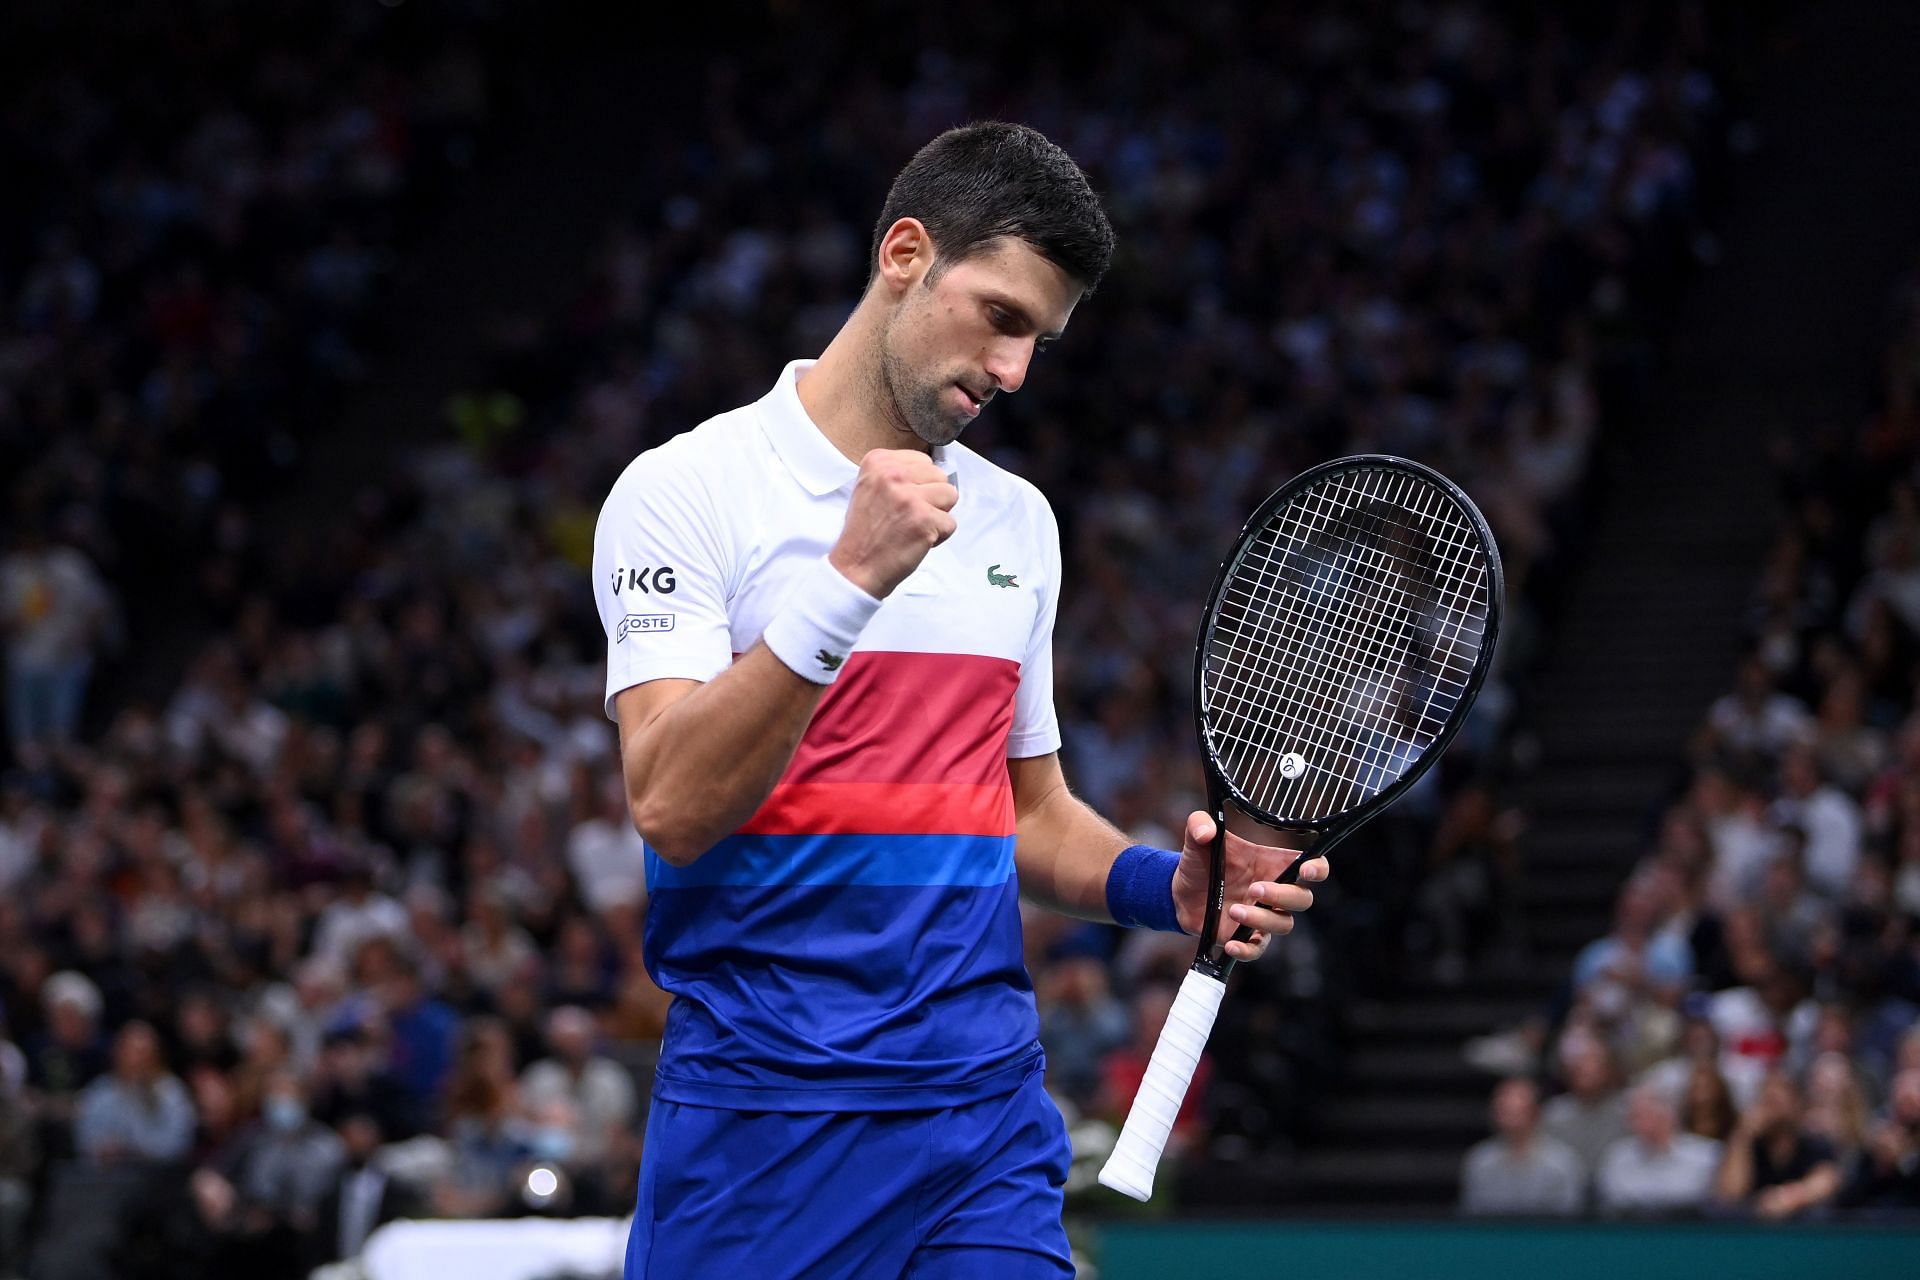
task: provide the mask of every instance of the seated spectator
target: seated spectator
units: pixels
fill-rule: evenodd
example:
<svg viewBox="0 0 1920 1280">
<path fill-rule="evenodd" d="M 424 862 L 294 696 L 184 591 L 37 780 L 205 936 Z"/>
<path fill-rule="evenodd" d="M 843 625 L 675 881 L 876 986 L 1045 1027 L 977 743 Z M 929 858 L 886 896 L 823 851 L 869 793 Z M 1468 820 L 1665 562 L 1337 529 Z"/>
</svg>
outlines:
<svg viewBox="0 0 1920 1280">
<path fill-rule="evenodd" d="M 1494 1090 L 1491 1112 L 1495 1135 L 1474 1146 L 1465 1157 L 1462 1173 L 1461 1211 L 1470 1214 L 1539 1215 L 1570 1216 L 1581 1212 L 1586 1190 L 1586 1171 L 1578 1154 L 1568 1145 L 1540 1131 L 1538 1086 L 1530 1079 L 1516 1077 L 1502 1081 Z"/>
<path fill-rule="evenodd" d="M 1802 1001 L 1803 989 L 1800 979 L 1761 946 L 1736 961 L 1746 985 L 1715 993 L 1710 999 L 1706 1011 L 1721 1041 L 1721 1072 L 1740 1107 L 1751 1105 L 1766 1074 L 1786 1059 L 1794 1039 L 1806 1036 L 1817 1019 L 1817 1007 Z"/>
<path fill-rule="evenodd" d="M 354 1114 L 372 1115 L 384 1136 L 399 1140 L 414 1137 L 422 1128 L 416 1101 L 392 1076 L 380 1068 L 374 1039 L 365 1028 L 353 1025 L 328 1033 L 314 1077 L 313 1110 L 317 1119 L 336 1128 Z"/>
<path fill-rule="evenodd" d="M 1775 677 L 1762 656 L 1749 656 L 1741 666 L 1735 691 L 1724 696 L 1711 706 L 1698 748 L 1702 754 L 1717 752 L 1736 758 L 1776 758 L 1789 747 L 1813 741 L 1815 730 L 1813 718 L 1802 702 L 1777 690 Z"/>
<path fill-rule="evenodd" d="M 1632 1091 L 1628 1107 L 1629 1136 L 1616 1140 L 1604 1153 L 1596 1170 L 1595 1191 L 1599 1209 L 1611 1214 L 1662 1214 L 1694 1211 L 1704 1205 L 1712 1189 L 1721 1156 L 1720 1142 L 1678 1130 L 1675 1102 L 1656 1087 L 1643 1084 Z"/>
<path fill-rule="evenodd" d="M 590 783 L 580 784 L 597 803 L 579 806 L 587 811 L 570 832 L 566 845 L 567 864 L 583 902 L 598 915 L 616 906 L 641 904 L 646 900 L 644 843 L 633 823 L 623 780 L 611 770 L 596 788 Z"/>
<path fill-rule="evenodd" d="M 1781 795 L 1773 811 L 1780 825 L 1797 827 L 1804 835 L 1805 880 L 1814 891 L 1830 901 L 1841 901 L 1849 891 L 1860 856 L 1863 831 L 1861 809 L 1851 797 L 1824 779 L 1813 745 L 1801 742 L 1788 749 L 1780 764 Z"/>
<path fill-rule="evenodd" d="M 1851 1062 L 1841 1053 L 1828 1050 L 1815 1058 L 1807 1074 L 1805 1127 L 1810 1134 L 1825 1139 L 1833 1148 L 1839 1163 L 1846 1168 L 1864 1141 L 1868 1130 L 1869 1110 L 1861 1082 Z"/>
<path fill-rule="evenodd" d="M 456 1064 L 448 1088 L 448 1107 L 443 1133 L 453 1147 L 452 1167 L 433 1192 L 434 1211 L 449 1217 L 491 1217 L 503 1212 L 509 1202 L 516 1174 L 534 1155 L 531 1128 L 524 1116 L 513 1071 L 512 1042 L 504 1027 L 494 1018 L 477 1018 L 468 1023 L 461 1035 Z"/>
<path fill-rule="evenodd" d="M 1682 1127 L 1687 1133 L 1723 1143 L 1732 1133 L 1738 1121 L 1738 1113 L 1729 1090 L 1716 1065 L 1711 1062 L 1700 1062 L 1695 1064 L 1686 1082 L 1680 1110 Z"/>
<path fill-rule="evenodd" d="M 41 998 L 48 1022 L 45 1031 L 28 1039 L 25 1045 L 29 1083 L 55 1120 L 66 1120 L 79 1093 L 106 1070 L 110 1061 L 99 1030 L 102 1000 L 98 987 L 82 973 L 63 971 L 49 976 L 42 985 Z"/>
<path fill-rule="evenodd" d="M 300 1260 L 310 1252 L 309 1239 L 317 1224 L 319 1206 L 345 1156 L 340 1138 L 311 1118 L 301 1080 L 290 1072 L 280 1072 L 267 1081 L 260 1122 L 247 1132 L 222 1167 L 205 1166 L 194 1172 L 190 1186 L 205 1227 L 216 1237 L 219 1274 L 294 1274 Z"/>
<path fill-rule="evenodd" d="M 346 1117 L 339 1128 L 343 1154 L 319 1203 L 307 1261 L 308 1268 L 357 1257 L 373 1230 L 384 1223 L 412 1215 L 419 1207 L 412 1192 L 404 1183 L 388 1174 L 378 1158 L 383 1136 L 379 1121 L 371 1114 L 359 1113 Z"/>
<path fill-rule="evenodd" d="M 157 1034 L 148 1023 L 136 1021 L 124 1026 L 114 1041 L 112 1071 L 89 1085 L 80 1098 L 76 1121 L 76 1145 L 81 1155 L 99 1164 L 130 1160 L 167 1162 L 184 1159 L 192 1146 L 196 1114 L 184 1084 L 166 1071 Z"/>
<path fill-rule="evenodd" d="M 604 1157 L 613 1134 L 632 1124 L 638 1107 L 631 1075 L 615 1061 L 593 1053 L 597 1029 L 593 1016 L 578 1007 L 568 1006 L 556 1009 L 547 1020 L 547 1040 L 552 1056 L 531 1064 L 520 1077 L 521 1102 L 530 1112 L 553 1099 L 563 1099 L 572 1105 L 574 1122 L 569 1153 L 560 1156 L 549 1150 L 544 1154 L 565 1164 L 581 1167 L 597 1164 Z"/>
<path fill-rule="evenodd" d="M 1131 1025 L 1126 1008 L 1111 994 L 1107 967 L 1095 957 L 1083 954 L 1064 957 L 1043 971 L 1037 994 L 1041 1011 L 1040 1036 L 1046 1055 L 1048 1089 L 1084 1113 L 1093 1106 L 1100 1086 L 1102 1060 L 1131 1037 Z"/>
<path fill-rule="evenodd" d="M 1715 1198 L 1724 1206 L 1742 1208 L 1761 1218 L 1780 1219 L 1802 1215 L 1830 1203 L 1840 1186 L 1840 1175 L 1830 1143 L 1805 1132 L 1802 1123 L 1802 1095 L 1790 1075 L 1776 1070 L 1765 1076 L 1754 1102 L 1747 1109 L 1730 1137 L 1716 1181 Z"/>
<path fill-rule="evenodd" d="M 1920 1211 L 1920 1067 L 1909 1067 L 1895 1076 L 1886 1113 L 1871 1125 L 1865 1143 L 1852 1162 L 1837 1202 L 1846 1207 L 1887 1211 Z"/>
<path fill-rule="evenodd" d="M 1568 1091 L 1548 1101 L 1540 1111 L 1541 1131 L 1572 1148 L 1587 1171 L 1593 1170 L 1608 1147 L 1627 1132 L 1626 1102 L 1620 1091 L 1613 1056 L 1606 1043 L 1593 1034 L 1574 1037 L 1563 1052 Z"/>
</svg>

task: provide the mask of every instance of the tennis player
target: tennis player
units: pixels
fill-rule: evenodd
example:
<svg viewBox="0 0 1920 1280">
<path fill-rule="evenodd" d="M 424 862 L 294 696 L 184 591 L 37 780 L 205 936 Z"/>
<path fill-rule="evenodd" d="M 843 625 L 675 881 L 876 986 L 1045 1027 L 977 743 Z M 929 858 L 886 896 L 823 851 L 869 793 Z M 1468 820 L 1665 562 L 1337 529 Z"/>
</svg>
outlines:
<svg viewBox="0 0 1920 1280">
<path fill-rule="evenodd" d="M 615 483 L 598 520 L 593 574 L 608 646 L 607 713 L 617 721 L 631 814 L 648 847 L 647 966 L 673 1001 L 658 1070 L 625 1272 L 627 1277 L 1053 1277 L 1073 1274 L 1060 1211 L 1070 1152 L 1061 1119 L 1045 1093 L 1034 996 L 1022 959 L 1019 895 L 1086 919 L 1194 933 L 1202 920 L 1212 819 L 1190 814 L 1179 852 L 1136 845 L 1070 793 L 1060 767 L 1049 647 L 1062 583 L 1057 528 L 1042 494 L 955 441 L 992 398 L 1021 388 L 1036 350 L 1055 340 L 1109 265 L 1114 235 L 1086 177 L 1063 151 L 1032 129 L 995 122 L 947 132 L 925 146 L 896 178 L 876 227 L 865 295 L 818 361 L 795 361 L 763 396 L 639 456 Z M 1270 883 L 1296 854 L 1230 837 L 1226 932 L 1256 930 L 1230 954 L 1249 961 L 1312 902 L 1309 889 Z"/>
</svg>

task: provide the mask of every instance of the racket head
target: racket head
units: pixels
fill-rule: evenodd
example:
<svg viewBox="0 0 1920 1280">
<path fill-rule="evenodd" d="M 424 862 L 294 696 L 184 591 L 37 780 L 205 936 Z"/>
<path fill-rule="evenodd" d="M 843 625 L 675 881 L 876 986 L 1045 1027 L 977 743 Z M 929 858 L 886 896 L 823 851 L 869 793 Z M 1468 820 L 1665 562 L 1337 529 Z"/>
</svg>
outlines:
<svg viewBox="0 0 1920 1280">
<path fill-rule="evenodd" d="M 1483 515 L 1459 487 L 1429 466 L 1389 455 L 1356 455 L 1311 467 L 1270 496 L 1246 523 L 1215 579 L 1198 632 L 1195 663 L 1196 725 L 1209 780 L 1248 815 L 1270 826 L 1314 833 L 1355 826 L 1399 798 L 1438 759 L 1464 722 L 1490 668 L 1498 635 L 1505 581 L 1497 547 Z"/>
</svg>

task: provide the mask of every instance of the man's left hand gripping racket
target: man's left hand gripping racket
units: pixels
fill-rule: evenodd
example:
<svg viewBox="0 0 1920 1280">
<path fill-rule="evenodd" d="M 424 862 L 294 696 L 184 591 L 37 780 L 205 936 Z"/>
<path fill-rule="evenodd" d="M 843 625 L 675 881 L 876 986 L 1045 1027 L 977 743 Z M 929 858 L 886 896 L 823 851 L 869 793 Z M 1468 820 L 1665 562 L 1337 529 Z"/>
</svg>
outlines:
<svg viewBox="0 0 1920 1280">
<path fill-rule="evenodd" d="M 1270 497 L 1248 521 L 1215 581 L 1198 636 L 1195 670 L 1198 733 L 1215 825 L 1209 898 L 1197 957 L 1178 994 L 1114 1150 L 1098 1177 L 1101 1183 L 1143 1202 L 1217 1013 L 1233 963 L 1217 941 L 1224 900 L 1226 800 L 1264 824 L 1317 838 L 1277 880 L 1290 883 L 1308 858 L 1326 853 L 1404 793 L 1437 759 L 1465 719 L 1491 665 L 1504 584 L 1498 552 L 1482 514 L 1457 486 L 1427 466 L 1375 454 L 1343 459 L 1312 468 Z"/>
</svg>

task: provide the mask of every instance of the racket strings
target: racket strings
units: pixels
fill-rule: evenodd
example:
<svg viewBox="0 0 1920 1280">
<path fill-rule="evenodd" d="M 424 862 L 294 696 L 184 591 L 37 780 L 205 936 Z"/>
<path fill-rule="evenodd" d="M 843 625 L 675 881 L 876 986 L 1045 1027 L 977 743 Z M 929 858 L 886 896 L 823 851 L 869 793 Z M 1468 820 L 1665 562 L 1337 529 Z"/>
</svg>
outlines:
<svg viewBox="0 0 1920 1280">
<path fill-rule="evenodd" d="M 1254 637 L 1254 650 L 1271 660 L 1277 650 L 1293 657 L 1288 666 L 1306 678 L 1293 680 L 1296 696 L 1304 685 L 1311 711 L 1318 711 L 1322 723 L 1344 703 L 1360 725 L 1345 732 L 1349 747 L 1360 746 L 1368 775 L 1357 779 L 1363 792 L 1390 782 L 1395 757 L 1380 750 L 1380 738 L 1396 705 L 1405 701 L 1389 676 L 1416 658 L 1417 632 L 1408 630 L 1408 623 L 1417 623 L 1419 574 L 1383 577 L 1383 540 L 1407 543 L 1407 538 L 1392 539 L 1387 519 L 1375 511 L 1375 518 L 1357 526 L 1350 511 L 1342 524 L 1328 525 L 1331 508 L 1324 493 L 1302 509 L 1310 519 L 1296 522 L 1318 534 L 1311 542 L 1307 570 L 1314 578 L 1353 578 L 1356 570 L 1369 571 L 1398 591 L 1398 598 L 1388 595 L 1374 602 L 1375 611 L 1401 615 L 1368 623 L 1366 602 L 1347 593 L 1345 611 L 1295 608 L 1278 612 L 1293 624 L 1291 637 L 1277 633 Z M 1269 588 L 1276 567 L 1287 563 L 1275 554 L 1276 538 L 1268 538 L 1251 566 Z M 1351 688 L 1333 674 L 1333 669 L 1358 663 L 1380 674 Z M 1332 642 L 1327 651 L 1330 662 L 1300 662 L 1311 655 L 1302 638 L 1323 631 Z M 1270 783 L 1275 758 L 1270 752 L 1260 772 L 1248 776 L 1248 785 L 1257 790 Z M 1319 805 L 1340 800 L 1330 794 L 1334 780 L 1324 771 L 1319 772 Z M 1416 545 L 1384 549 L 1403 558 L 1421 549 Z M 1330 581 L 1307 582 L 1319 588 L 1324 606 Z M 1390 498 L 1405 500 L 1406 493 L 1388 493 Z M 1243 749 L 1238 762 L 1244 770 L 1247 754 Z M 1266 717 L 1255 723 L 1271 729 Z M 1270 607 L 1266 621 L 1271 622 L 1276 611 Z M 1283 593 L 1274 603 L 1288 604 Z M 1310 632 L 1300 624 L 1316 624 Z"/>
<path fill-rule="evenodd" d="M 1223 589 L 1208 644 L 1204 718 L 1216 757 L 1241 794 L 1269 813 L 1313 821 L 1354 806 L 1389 786 L 1440 734 L 1464 696 L 1481 647 L 1490 607 L 1487 557 L 1472 523 L 1448 492 L 1404 470 L 1361 468 L 1333 476 L 1284 505 L 1252 538 Z"/>
</svg>

